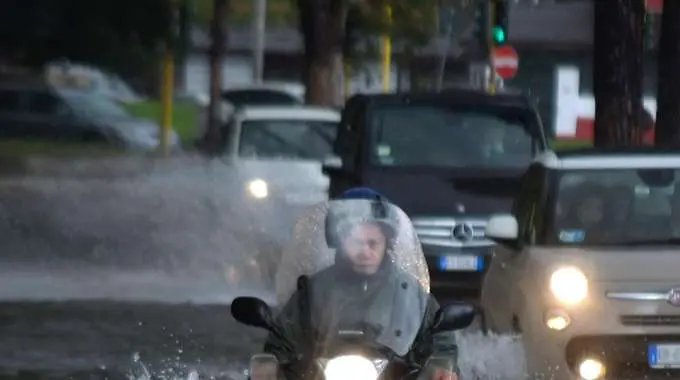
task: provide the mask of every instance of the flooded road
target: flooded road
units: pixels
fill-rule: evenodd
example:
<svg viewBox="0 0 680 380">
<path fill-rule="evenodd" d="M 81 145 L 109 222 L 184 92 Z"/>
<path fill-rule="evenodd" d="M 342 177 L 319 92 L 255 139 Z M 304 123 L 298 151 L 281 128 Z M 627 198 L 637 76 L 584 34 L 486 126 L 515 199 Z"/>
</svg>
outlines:
<svg viewBox="0 0 680 380">
<path fill-rule="evenodd" d="M 132 361 L 136 353 L 154 376 L 185 379 L 195 369 L 201 379 L 243 379 L 247 358 L 261 347 L 264 333 L 235 323 L 229 314 L 229 302 L 237 295 L 255 295 L 272 302 L 271 286 L 259 271 L 256 252 L 272 249 L 286 237 L 290 216 L 283 213 L 269 213 L 252 203 L 244 202 L 241 186 L 227 167 L 220 163 L 191 162 L 116 177 L 103 173 L 73 176 L 62 173 L 57 176 L 38 175 L 0 179 L 0 379 L 115 379 L 140 378 L 141 365 Z M 517 341 L 508 337 L 489 338 L 472 329 L 459 334 L 462 367 L 467 379 L 523 379 L 522 354 Z"/>
<path fill-rule="evenodd" d="M 227 305 L 177 305 L 96 301 L 72 302 L 3 303 L 0 310 L 0 375 L 4 378 L 28 379 L 33 378 L 125 379 L 127 375 L 140 375 L 140 369 L 132 360 L 136 353 L 153 375 L 185 378 L 190 371 L 195 370 L 204 378 L 242 379 L 245 366 L 251 352 L 256 352 L 263 338 L 263 332 L 238 325 L 231 319 Z"/>
</svg>

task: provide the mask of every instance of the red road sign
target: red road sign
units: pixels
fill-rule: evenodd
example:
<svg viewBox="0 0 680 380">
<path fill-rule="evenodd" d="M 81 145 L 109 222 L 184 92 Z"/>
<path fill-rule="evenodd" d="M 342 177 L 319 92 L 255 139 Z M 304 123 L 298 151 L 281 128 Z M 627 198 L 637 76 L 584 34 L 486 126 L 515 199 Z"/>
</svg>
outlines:
<svg viewBox="0 0 680 380">
<path fill-rule="evenodd" d="M 516 75 L 518 68 L 519 61 L 518 54 L 512 46 L 508 45 L 501 46 L 495 47 L 492 52 L 494 68 L 499 77 L 505 79 L 510 79 Z"/>
<path fill-rule="evenodd" d="M 663 0 L 645 0 L 645 5 L 647 12 L 652 13 L 662 13 L 663 5 Z"/>
</svg>

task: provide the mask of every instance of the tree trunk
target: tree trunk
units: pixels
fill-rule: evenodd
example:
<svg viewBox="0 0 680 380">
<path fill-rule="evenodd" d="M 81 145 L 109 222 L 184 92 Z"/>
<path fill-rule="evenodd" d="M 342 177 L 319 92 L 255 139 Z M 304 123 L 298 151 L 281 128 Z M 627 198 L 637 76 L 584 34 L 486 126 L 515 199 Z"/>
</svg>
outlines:
<svg viewBox="0 0 680 380">
<path fill-rule="evenodd" d="M 211 38 L 212 40 L 209 55 L 210 77 L 210 100 L 207 115 L 208 120 L 206 133 L 204 137 L 204 148 L 209 152 L 216 152 L 219 148 L 221 137 L 221 118 L 220 111 L 222 84 L 222 71 L 224 55 L 226 48 L 227 39 L 226 32 L 226 20 L 229 7 L 228 0 L 214 0 L 213 5 L 213 18 L 211 22 Z"/>
<path fill-rule="evenodd" d="M 644 0 L 597 0 L 593 2 L 594 8 L 593 90 L 596 103 L 594 141 L 596 147 L 636 146 L 642 144 L 642 91 L 643 69 L 642 59 L 643 53 L 644 17 L 645 9 Z"/>
<path fill-rule="evenodd" d="M 661 34 L 659 43 L 658 64 L 658 80 L 657 113 L 655 131 L 655 146 L 680 148 L 680 16 L 680 0 L 665 0 L 663 6 L 663 12 L 661 20 Z"/>
<path fill-rule="evenodd" d="M 305 60 L 303 71 L 303 80 L 306 86 L 305 100 L 309 104 L 324 106 L 337 106 L 342 104 L 342 84 L 341 75 L 343 67 L 342 48 L 344 37 L 347 8 L 345 0 L 297 0 L 300 19 L 300 28 L 304 38 Z"/>
</svg>

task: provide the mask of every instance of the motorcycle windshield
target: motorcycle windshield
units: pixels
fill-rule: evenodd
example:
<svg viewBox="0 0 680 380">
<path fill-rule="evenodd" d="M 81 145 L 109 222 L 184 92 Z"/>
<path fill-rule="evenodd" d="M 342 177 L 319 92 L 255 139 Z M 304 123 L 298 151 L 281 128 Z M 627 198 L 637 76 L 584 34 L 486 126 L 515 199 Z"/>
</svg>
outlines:
<svg viewBox="0 0 680 380">
<path fill-rule="evenodd" d="M 282 258 L 275 280 L 278 305 L 277 322 L 289 336 L 285 338 L 295 344 L 312 344 L 318 349 L 329 345 L 344 331 L 360 332 L 365 341 L 389 349 L 401 357 L 409 351 L 421 326 L 428 302 L 430 282 L 424 254 L 411 221 L 400 208 L 390 203 L 359 199 L 345 199 L 324 202 L 311 207 L 305 211 L 295 224 L 290 242 L 283 249 Z"/>
</svg>

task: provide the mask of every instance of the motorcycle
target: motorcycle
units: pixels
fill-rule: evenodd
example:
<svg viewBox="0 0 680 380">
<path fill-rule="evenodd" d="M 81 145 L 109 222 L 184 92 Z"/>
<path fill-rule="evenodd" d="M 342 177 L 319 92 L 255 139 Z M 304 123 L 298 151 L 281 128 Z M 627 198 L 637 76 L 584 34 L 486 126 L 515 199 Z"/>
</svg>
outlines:
<svg viewBox="0 0 680 380">
<path fill-rule="evenodd" d="M 291 240 L 284 249 L 275 280 L 278 303 L 285 306 L 277 315 L 267 303 L 257 297 L 237 297 L 231 303 L 231 314 L 241 324 L 266 329 L 277 343 L 275 354 L 257 354 L 251 357 L 249 372 L 250 380 L 276 380 L 282 377 L 289 380 L 413 380 L 431 378 L 432 371 L 444 369 L 453 372 L 456 365 L 451 357 L 434 355 L 424 360 L 417 352 L 428 352 L 417 338 L 466 328 L 472 323 L 476 313 L 474 306 L 466 303 L 453 303 L 440 308 L 429 326 L 422 326 L 429 300 L 429 276 L 421 246 L 411 222 L 404 212 L 395 205 L 381 203 L 377 209 L 374 202 L 361 199 L 327 201 L 311 208 L 296 222 Z M 353 243 L 373 244 L 380 240 L 380 236 L 385 236 L 386 246 L 385 255 L 368 278 L 346 273 L 352 265 L 339 256 L 340 248 L 350 250 Z M 372 218 L 362 217 L 344 229 L 333 225 L 330 234 L 327 214 L 340 212 L 345 215 L 368 214 Z M 362 256 L 361 268 L 370 267 L 372 258 Z M 391 225 L 376 220 L 376 208 Z M 336 230 L 343 231 L 344 242 L 332 234 Z"/>
</svg>

